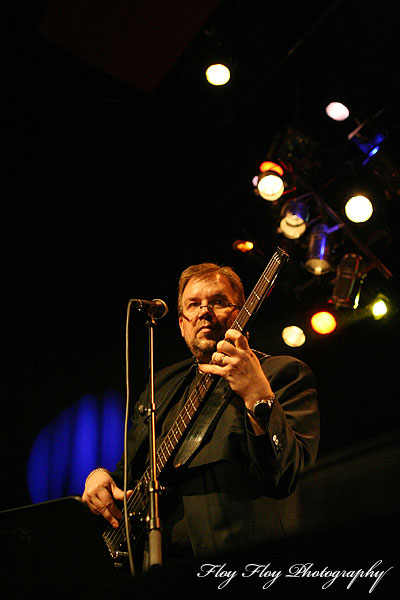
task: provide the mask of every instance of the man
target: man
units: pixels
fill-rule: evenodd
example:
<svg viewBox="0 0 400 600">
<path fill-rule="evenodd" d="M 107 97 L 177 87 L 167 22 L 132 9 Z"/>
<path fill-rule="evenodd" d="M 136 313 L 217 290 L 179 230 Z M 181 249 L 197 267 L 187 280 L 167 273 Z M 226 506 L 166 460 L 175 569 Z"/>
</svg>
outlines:
<svg viewBox="0 0 400 600">
<path fill-rule="evenodd" d="M 179 328 L 193 357 L 158 372 L 155 379 L 157 438 L 158 447 L 167 434 L 192 391 L 204 373 L 220 376 L 219 381 L 202 408 L 215 405 L 214 415 L 203 431 L 200 446 L 191 447 L 187 438 L 178 447 L 159 478 L 169 491 L 165 495 L 168 508 L 163 519 L 163 552 L 166 557 L 199 557 L 253 547 L 269 539 L 284 536 L 284 499 L 295 490 L 300 472 L 315 461 L 319 439 L 319 417 L 314 379 L 309 367 L 297 359 L 285 356 L 272 357 L 250 349 L 247 338 L 236 330 L 230 328 L 244 303 L 244 293 L 240 279 L 232 269 L 208 263 L 188 267 L 181 275 L 178 294 Z M 113 474 L 102 468 L 92 471 L 86 481 L 83 499 L 95 514 L 101 514 L 117 529 L 121 513 L 114 501 L 123 499 L 123 464 L 121 460 Z M 141 476 L 146 466 L 148 446 L 146 418 L 137 408 L 148 400 L 148 390 L 142 395 L 133 412 L 133 424 L 129 434 L 128 447 L 130 484 Z M 201 409 L 192 427 L 200 426 L 204 420 Z"/>
</svg>

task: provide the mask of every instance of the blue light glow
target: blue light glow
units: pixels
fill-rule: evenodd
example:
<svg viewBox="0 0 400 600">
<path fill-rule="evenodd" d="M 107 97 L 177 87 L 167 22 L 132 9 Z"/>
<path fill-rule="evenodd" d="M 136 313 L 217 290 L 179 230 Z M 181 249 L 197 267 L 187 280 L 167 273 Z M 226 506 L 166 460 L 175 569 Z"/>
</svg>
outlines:
<svg viewBox="0 0 400 600">
<path fill-rule="evenodd" d="M 366 157 L 362 164 L 364 165 L 368 163 L 369 159 L 377 153 L 380 149 L 381 144 L 385 141 L 386 136 L 380 133 L 376 133 L 373 137 L 367 140 L 361 137 L 355 136 L 352 137 L 351 140 L 359 149 Z"/>
<path fill-rule="evenodd" d="M 372 149 L 368 154 L 366 159 L 364 160 L 362 164 L 364 165 L 368 163 L 369 159 L 373 156 L 379 151 L 380 147 L 379 145 L 372 148 Z"/>
<path fill-rule="evenodd" d="M 30 453 L 27 470 L 27 480 L 32 501 L 36 503 L 71 495 L 80 495 L 83 490 L 85 478 L 90 471 L 100 465 L 112 470 L 122 455 L 123 447 L 123 434 L 125 407 L 122 397 L 116 391 L 107 391 L 101 400 L 91 395 L 85 395 L 77 402 L 66 409 L 51 421 L 37 436 Z"/>
<path fill-rule="evenodd" d="M 370 157 L 374 155 L 378 152 L 380 147 L 378 146 L 374 147 L 369 153 L 368 156 Z"/>
</svg>

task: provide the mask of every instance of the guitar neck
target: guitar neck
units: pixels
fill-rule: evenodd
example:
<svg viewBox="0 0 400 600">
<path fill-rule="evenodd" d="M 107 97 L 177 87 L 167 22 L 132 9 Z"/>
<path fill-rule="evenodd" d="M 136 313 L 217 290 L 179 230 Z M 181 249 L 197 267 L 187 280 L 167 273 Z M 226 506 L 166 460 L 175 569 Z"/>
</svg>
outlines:
<svg viewBox="0 0 400 600">
<path fill-rule="evenodd" d="M 278 247 L 245 303 L 231 327 L 243 333 L 249 328 L 250 322 L 254 317 L 264 301 L 269 295 L 275 283 L 277 277 L 284 264 L 289 260 L 289 256 L 285 251 Z"/>
</svg>

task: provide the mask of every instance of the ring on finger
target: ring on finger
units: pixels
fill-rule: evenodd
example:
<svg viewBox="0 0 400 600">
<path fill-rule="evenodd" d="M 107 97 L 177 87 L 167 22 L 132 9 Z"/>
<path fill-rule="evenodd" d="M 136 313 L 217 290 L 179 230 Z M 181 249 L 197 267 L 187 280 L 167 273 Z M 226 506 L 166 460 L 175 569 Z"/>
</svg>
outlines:
<svg viewBox="0 0 400 600">
<path fill-rule="evenodd" d="M 224 365 L 224 361 L 226 356 L 225 354 L 222 355 L 221 363 L 220 363 L 222 367 Z"/>
</svg>

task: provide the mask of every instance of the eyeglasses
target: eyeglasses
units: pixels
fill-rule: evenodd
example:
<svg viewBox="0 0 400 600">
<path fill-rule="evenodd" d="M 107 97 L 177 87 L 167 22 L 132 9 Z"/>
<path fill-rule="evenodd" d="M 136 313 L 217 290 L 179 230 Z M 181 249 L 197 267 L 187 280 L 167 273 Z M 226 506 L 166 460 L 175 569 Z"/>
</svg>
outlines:
<svg viewBox="0 0 400 600">
<path fill-rule="evenodd" d="M 217 314 L 223 311 L 228 308 L 236 308 L 240 310 L 241 306 L 228 302 L 224 300 L 213 300 L 203 305 L 198 302 L 190 302 L 185 309 L 186 316 L 191 320 L 199 314 L 201 309 L 205 308 L 212 311 Z"/>
</svg>

